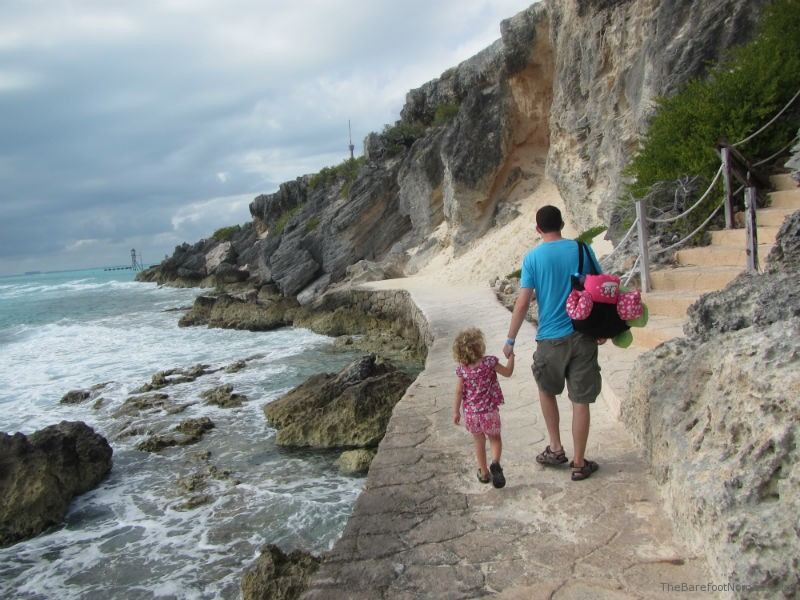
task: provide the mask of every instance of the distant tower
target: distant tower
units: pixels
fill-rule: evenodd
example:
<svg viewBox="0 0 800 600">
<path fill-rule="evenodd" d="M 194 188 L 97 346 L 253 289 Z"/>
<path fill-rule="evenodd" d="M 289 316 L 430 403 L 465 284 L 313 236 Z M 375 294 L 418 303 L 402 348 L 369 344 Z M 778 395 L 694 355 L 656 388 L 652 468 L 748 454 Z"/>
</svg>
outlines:
<svg viewBox="0 0 800 600">
<path fill-rule="evenodd" d="M 140 260 L 137 260 L 137 255 L 135 249 L 131 249 L 131 267 L 133 271 L 137 271 L 142 270 L 142 265 Z"/>
<path fill-rule="evenodd" d="M 349 148 L 351 161 L 354 157 L 354 146 L 352 142 L 352 137 L 350 120 L 348 120 L 349 143 Z"/>
</svg>

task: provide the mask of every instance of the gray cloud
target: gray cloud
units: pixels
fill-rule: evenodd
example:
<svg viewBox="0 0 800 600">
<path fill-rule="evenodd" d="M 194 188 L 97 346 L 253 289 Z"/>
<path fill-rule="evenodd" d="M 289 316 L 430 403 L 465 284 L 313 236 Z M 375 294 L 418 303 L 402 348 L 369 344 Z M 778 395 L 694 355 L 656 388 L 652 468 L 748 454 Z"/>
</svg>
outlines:
<svg viewBox="0 0 800 600">
<path fill-rule="evenodd" d="M 0 7 L 0 273 L 93 266 L 124 262 L 130 247 L 135 246 L 154 262 L 183 240 L 193 241 L 224 225 L 248 220 L 247 203 L 255 194 L 274 191 L 279 183 L 339 161 L 346 156 L 347 118 L 351 118 L 357 149 L 365 134 L 397 119 L 407 89 L 420 85 L 499 38 L 499 21 L 527 7 L 529 0 L 419 1 L 397 2 L 306 0 L 292 3 L 243 0 L 221 3 L 208 0 L 143 0 L 136 3 L 101 0 L 54 3 L 37 0 L 4 0 Z"/>
</svg>

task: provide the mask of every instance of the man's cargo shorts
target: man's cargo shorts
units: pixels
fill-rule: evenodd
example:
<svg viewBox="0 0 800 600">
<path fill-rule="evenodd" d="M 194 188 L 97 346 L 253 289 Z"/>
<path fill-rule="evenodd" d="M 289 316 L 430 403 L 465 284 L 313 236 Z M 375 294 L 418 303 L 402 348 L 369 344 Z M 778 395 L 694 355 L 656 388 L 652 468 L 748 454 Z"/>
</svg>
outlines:
<svg viewBox="0 0 800 600">
<path fill-rule="evenodd" d="M 539 340 L 533 356 L 532 372 L 541 391 L 554 395 L 562 394 L 566 382 L 570 400 L 576 403 L 586 404 L 595 402 L 601 390 L 601 382 L 600 367 L 598 363 L 598 346 L 596 340 L 577 331 L 564 338 Z"/>
</svg>

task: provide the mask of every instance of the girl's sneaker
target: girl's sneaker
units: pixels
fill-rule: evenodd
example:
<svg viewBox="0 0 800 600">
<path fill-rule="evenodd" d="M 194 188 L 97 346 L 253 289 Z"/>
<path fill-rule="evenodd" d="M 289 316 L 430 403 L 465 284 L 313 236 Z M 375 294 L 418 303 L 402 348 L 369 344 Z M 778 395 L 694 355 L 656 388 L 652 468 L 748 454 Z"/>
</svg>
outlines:
<svg viewBox="0 0 800 600">
<path fill-rule="evenodd" d="M 490 466 L 490 470 L 492 481 L 493 486 L 496 488 L 503 488 L 506 484 L 506 480 L 504 476 L 503 471 L 499 463 L 492 462 Z"/>
</svg>

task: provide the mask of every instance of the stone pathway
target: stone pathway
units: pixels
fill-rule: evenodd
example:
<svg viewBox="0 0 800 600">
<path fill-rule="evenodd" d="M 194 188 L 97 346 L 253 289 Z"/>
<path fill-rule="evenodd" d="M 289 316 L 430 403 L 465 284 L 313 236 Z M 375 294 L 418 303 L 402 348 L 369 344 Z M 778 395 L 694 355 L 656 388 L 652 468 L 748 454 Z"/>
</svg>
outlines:
<svg viewBox="0 0 800 600">
<path fill-rule="evenodd" d="M 545 445 L 545 433 L 530 369 L 534 329 L 526 322 L 518 338 L 516 371 L 511 379 L 500 378 L 507 403 L 501 409 L 504 445 L 503 464 L 508 483 L 501 491 L 478 482 L 470 435 L 451 423 L 455 379 L 451 345 L 456 332 L 469 325 L 479 326 L 486 334 L 489 353 L 500 354 L 511 314 L 496 301 L 489 287 L 450 287 L 435 280 L 405 279 L 371 284 L 378 289 L 406 288 L 427 318 L 435 338 L 424 371 L 396 407 L 366 483 L 340 540 L 326 557 L 304 598 L 318 600 L 357 599 L 476 598 L 493 595 L 499 599 L 644 599 L 709 596 L 668 592 L 662 584 L 701 584 L 710 580 L 704 559 L 690 556 L 675 537 L 643 460 L 607 406 L 615 401 L 601 398 L 595 406 L 587 456 L 598 461 L 602 468 L 588 481 L 571 483 L 568 468 L 542 468 L 534 457 Z M 563 440 L 570 456 L 571 447 L 569 400 L 561 398 Z"/>
</svg>

